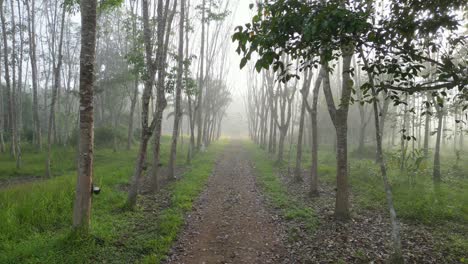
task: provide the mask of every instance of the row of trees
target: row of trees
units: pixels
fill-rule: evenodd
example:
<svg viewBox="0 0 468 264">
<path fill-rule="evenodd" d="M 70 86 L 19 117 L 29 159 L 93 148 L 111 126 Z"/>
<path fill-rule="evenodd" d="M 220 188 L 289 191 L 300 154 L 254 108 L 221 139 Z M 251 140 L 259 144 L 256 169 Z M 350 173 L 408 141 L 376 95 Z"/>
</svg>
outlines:
<svg viewBox="0 0 468 264">
<path fill-rule="evenodd" d="M 394 207 L 384 159 L 383 144 L 384 137 L 394 146 L 398 134 L 400 139 L 400 162 L 403 170 L 408 158 L 408 144 L 414 151 L 422 136 L 424 158 L 428 158 L 431 142 L 430 137 L 434 134 L 433 182 L 436 188 L 441 181 L 440 164 L 440 153 L 442 136 L 451 130 L 454 148 L 457 152 L 463 149 L 468 94 L 466 34 L 466 24 L 463 19 L 463 10 L 467 1 L 343 1 L 308 1 L 288 0 L 283 1 L 264 1 L 258 4 L 251 22 L 237 28 L 233 38 L 238 44 L 238 53 L 242 55 L 241 68 L 253 59 L 254 64 L 249 64 L 261 74 L 261 82 L 252 75 L 246 100 L 251 138 L 268 151 L 276 154 L 279 162 L 283 160 L 285 139 L 288 133 L 297 146 L 295 178 L 301 180 L 301 163 L 304 140 L 310 142 L 312 157 L 310 178 L 312 195 L 318 195 L 318 152 L 319 142 L 328 137 L 330 126 L 318 120 L 326 110 L 335 132 L 331 136 L 336 154 L 336 193 L 335 216 L 343 220 L 349 219 L 348 160 L 348 137 L 350 128 L 357 132 L 357 151 L 363 153 L 367 132 L 374 132 L 376 160 L 380 167 L 392 223 L 393 261 L 402 262 L 400 228 Z M 319 98 L 322 90 L 324 99 Z M 306 116 L 309 126 L 306 130 Z"/>
<path fill-rule="evenodd" d="M 161 137 L 163 133 L 172 134 L 171 149 L 169 160 L 169 178 L 174 178 L 178 140 L 186 130 L 190 136 L 187 158 L 188 164 L 196 152 L 202 150 L 220 136 L 222 119 L 231 100 L 230 89 L 224 80 L 229 70 L 227 63 L 228 42 L 231 2 L 183 0 L 162 1 L 132 0 L 105 0 L 61 1 L 39 0 L 17 1 L 0 1 L 2 30 L 2 66 L 0 70 L 3 76 L 0 85 L 0 151 L 9 153 L 16 161 L 18 168 L 22 166 L 22 146 L 31 144 L 36 152 L 46 151 L 44 176 L 53 176 L 53 145 L 74 145 L 78 147 L 78 178 L 73 220 L 75 226 L 87 231 L 90 219 L 94 140 L 113 138 L 110 145 L 116 151 L 120 148 L 130 149 L 137 140 L 139 148 L 128 196 L 128 205 L 132 209 L 136 203 L 140 180 L 148 163 L 152 164 L 151 174 L 154 190 L 158 191 L 160 159 Z M 147 161 L 148 145 L 153 153 L 153 161 Z M 78 20 L 77 14 L 81 15 L 81 25 Z"/>
</svg>

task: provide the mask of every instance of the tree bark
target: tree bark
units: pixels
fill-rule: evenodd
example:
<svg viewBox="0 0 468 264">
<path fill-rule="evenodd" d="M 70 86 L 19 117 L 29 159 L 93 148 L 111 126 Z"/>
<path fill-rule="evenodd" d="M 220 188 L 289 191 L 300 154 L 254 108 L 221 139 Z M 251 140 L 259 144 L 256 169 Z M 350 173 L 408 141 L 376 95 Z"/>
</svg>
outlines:
<svg viewBox="0 0 468 264">
<path fill-rule="evenodd" d="M 82 26 L 81 33 L 80 75 L 80 127 L 79 150 L 79 158 L 78 177 L 76 191 L 76 195 L 73 212 L 73 227 L 80 230 L 85 234 L 89 232 L 91 210 L 93 171 L 94 137 L 93 93 L 94 78 L 95 70 L 96 42 L 97 8 L 97 0 L 81 0 L 81 22 Z"/>
</svg>

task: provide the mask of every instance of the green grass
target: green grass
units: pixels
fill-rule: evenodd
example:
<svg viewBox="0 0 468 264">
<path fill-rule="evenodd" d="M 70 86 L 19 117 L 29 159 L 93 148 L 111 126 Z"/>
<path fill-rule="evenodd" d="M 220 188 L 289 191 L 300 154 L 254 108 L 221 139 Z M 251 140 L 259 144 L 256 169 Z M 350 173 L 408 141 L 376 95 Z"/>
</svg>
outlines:
<svg viewBox="0 0 468 264">
<path fill-rule="evenodd" d="M 395 158 L 396 153 L 391 151 L 386 154 L 388 174 L 392 187 L 394 198 L 394 203 L 399 217 L 405 220 L 428 225 L 436 225 L 450 221 L 461 223 L 468 223 L 468 177 L 468 159 L 466 155 L 457 163 L 453 151 L 442 152 L 442 172 L 443 182 L 437 192 L 432 183 L 432 168 L 430 164 L 431 160 L 422 162 L 417 170 L 400 171 L 398 162 Z M 382 179 L 379 168 L 373 159 L 371 147 L 367 147 L 365 156 L 370 158 L 364 158 L 360 155 L 356 155 L 356 151 L 350 151 L 349 156 L 350 171 L 349 182 L 354 198 L 354 205 L 356 209 L 386 210 L 386 201 Z M 319 182 L 334 186 L 336 182 L 336 166 L 335 153 L 326 145 L 323 149 L 319 148 L 319 165 L 318 170 Z M 307 148 L 303 155 L 302 164 L 303 168 L 310 168 L 311 155 Z M 292 159 L 295 159 L 295 146 L 293 146 Z"/>
<path fill-rule="evenodd" d="M 267 198 L 276 209 L 278 209 L 284 219 L 304 224 L 307 230 L 311 232 L 316 228 L 318 221 L 314 211 L 309 207 L 289 194 L 286 188 L 277 174 L 277 164 L 271 159 L 269 157 L 267 153 L 254 145 L 254 144 L 250 142 L 245 144 L 251 153 L 255 168 L 256 169 L 258 182 Z M 290 230 L 290 236 L 294 239 L 295 230 Z"/>
<path fill-rule="evenodd" d="M 46 163 L 46 151 L 39 152 L 30 145 L 24 145 L 22 151 L 22 161 L 19 169 L 16 168 L 16 163 L 13 157 L 8 153 L 4 153 L 0 154 L 0 180 L 16 177 L 28 176 L 41 177 L 45 175 Z M 74 158 L 76 157 L 76 150 L 69 147 L 55 146 L 52 153 L 52 160 L 51 165 L 53 173 L 56 176 L 64 174 L 75 170 L 76 166 Z"/>
<path fill-rule="evenodd" d="M 115 152 L 107 149 L 96 150 L 95 161 L 95 181 L 102 189 L 101 194 L 93 198 L 91 236 L 84 238 L 74 236 L 70 227 L 76 177 L 76 172 L 72 172 L 44 181 L 20 185 L 0 191 L 0 263 L 90 263 L 94 262 L 121 263 L 133 262 L 147 256 L 147 261 L 159 260 L 163 258 L 183 223 L 184 212 L 191 209 L 193 199 L 198 195 L 211 171 L 217 154 L 222 148 L 224 144 L 214 144 L 206 153 L 202 153 L 195 158 L 183 178 L 168 187 L 171 193 L 171 206 L 159 213 L 153 228 L 137 234 L 127 234 L 126 242 L 121 246 L 122 237 L 140 221 L 145 221 L 145 216 L 141 210 L 129 211 L 123 210 L 127 193 L 119 190 L 118 186 L 127 183 L 132 173 L 136 154 L 136 150 Z M 163 161 L 167 160 L 169 149 L 169 138 L 164 136 L 162 148 Z M 184 164 L 186 151 L 181 149 L 178 153 L 178 164 Z M 73 163 L 74 155 L 60 157 L 60 162 Z M 38 158 L 38 164 L 44 162 Z M 25 152 L 24 158 L 29 157 Z"/>
</svg>

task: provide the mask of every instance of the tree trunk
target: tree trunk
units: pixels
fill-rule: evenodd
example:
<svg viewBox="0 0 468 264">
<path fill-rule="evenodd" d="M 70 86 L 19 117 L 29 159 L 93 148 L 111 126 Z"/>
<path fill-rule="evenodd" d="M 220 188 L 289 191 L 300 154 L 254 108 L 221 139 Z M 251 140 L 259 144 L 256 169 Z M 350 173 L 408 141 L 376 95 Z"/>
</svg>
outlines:
<svg viewBox="0 0 468 264">
<path fill-rule="evenodd" d="M 430 117 L 429 112 L 431 111 L 430 104 L 430 94 L 428 93 L 426 93 L 426 101 L 427 99 L 425 118 L 424 140 L 424 154 L 427 159 L 429 156 L 429 148 L 430 128 Z"/>
<path fill-rule="evenodd" d="M 279 164 L 283 161 L 284 149 L 284 144 L 286 137 L 287 130 L 283 129 L 284 128 L 279 128 L 280 135 L 279 136 L 278 152 L 277 163 Z"/>
<path fill-rule="evenodd" d="M 177 148 L 177 142 L 179 131 L 180 120 L 182 116 L 181 105 L 182 81 L 184 69 L 183 58 L 184 60 L 184 36 L 185 4 L 185 0 L 181 0 L 180 10 L 179 35 L 178 60 L 177 82 L 176 85 L 175 111 L 173 129 L 171 149 L 170 155 L 169 166 L 169 173 L 168 178 L 175 178 L 175 168 Z"/>
<path fill-rule="evenodd" d="M 158 23 L 161 27 L 158 26 L 158 32 L 157 36 L 158 40 L 158 66 L 157 71 L 158 71 L 157 94 L 156 93 L 157 99 L 156 111 L 154 119 L 155 124 L 154 129 L 153 167 L 152 168 L 153 190 L 157 191 L 160 188 L 159 183 L 159 179 L 160 155 L 162 128 L 163 112 L 167 105 L 167 101 L 165 95 L 165 91 L 166 63 L 168 50 L 169 38 L 173 18 L 176 11 L 177 0 L 173 1 L 173 8 L 168 18 L 168 6 L 169 2 L 166 3 L 164 18 L 158 15 Z M 158 6 L 162 7 L 162 0 L 158 0 Z"/>
<path fill-rule="evenodd" d="M 61 80 L 62 55 L 63 37 L 65 20 L 66 10 L 66 4 L 63 5 L 62 13 L 60 31 L 59 48 L 58 52 L 57 65 L 54 65 L 54 86 L 52 91 L 52 95 L 50 109 L 49 120 L 48 125 L 47 144 L 47 150 L 46 173 L 46 177 L 51 177 L 52 175 L 51 169 L 52 141 L 52 134 L 53 126 L 55 123 L 55 108 L 57 97 L 58 92 Z"/>
<path fill-rule="evenodd" d="M 349 219 L 349 203 L 348 199 L 349 195 L 348 188 L 348 171 L 347 148 L 347 118 L 341 115 L 337 115 L 336 133 L 337 135 L 337 152 L 336 156 L 337 162 L 337 187 L 335 209 L 335 216 L 339 219 Z"/>
<path fill-rule="evenodd" d="M 35 19 L 35 0 L 31 0 L 31 8 L 29 4 L 29 1 L 25 1 L 29 20 L 28 23 L 29 43 L 30 53 L 29 55 L 31 64 L 31 73 L 33 93 L 33 126 L 35 143 L 39 151 L 42 149 L 42 139 L 40 121 L 39 117 L 38 96 L 38 69 L 37 65 L 36 44 Z M 30 12 L 32 8 L 33 12 Z"/>
<path fill-rule="evenodd" d="M 350 68 L 354 47 L 351 43 L 342 47 L 343 56 L 342 79 L 342 91 L 340 103 L 340 108 L 336 109 L 330 85 L 328 65 L 321 65 L 328 71 L 325 75 L 323 85 L 325 96 L 327 102 L 329 113 L 336 130 L 336 149 L 337 171 L 336 179 L 337 181 L 337 188 L 335 208 L 335 218 L 342 220 L 346 220 L 350 218 L 349 209 L 348 174 L 347 149 L 347 126 L 349 105 L 353 83 L 350 73 L 351 66 Z"/>
<path fill-rule="evenodd" d="M 94 134 L 93 99 L 93 89 L 95 69 L 96 41 L 97 7 L 97 0 L 81 0 L 81 44 L 80 67 L 80 127 L 79 150 L 79 158 L 78 177 L 76 191 L 76 195 L 73 212 L 73 227 L 80 230 L 87 235 L 89 229 L 90 223 L 92 192 L 93 170 Z"/>
<path fill-rule="evenodd" d="M 392 192 L 390 184 L 388 180 L 387 174 L 387 170 L 384 158 L 382 144 L 382 133 L 380 123 L 379 112 L 378 107 L 377 100 L 373 100 L 373 105 L 375 125 L 376 136 L 377 154 L 377 161 L 380 166 L 383 181 L 385 190 L 387 203 L 390 215 L 390 218 L 392 226 L 392 235 L 391 233 L 392 241 L 393 253 L 391 257 L 391 263 L 405 263 L 402 255 L 401 241 L 400 228 L 400 224 L 398 220 L 394 206 Z M 377 93 L 375 87 L 374 79 L 372 73 L 368 73 L 369 81 L 371 85 L 373 97 L 377 99 Z M 366 68 L 368 68 L 368 64 L 367 60 L 364 56 L 363 52 L 361 50 L 360 54 L 364 61 Z"/>
<path fill-rule="evenodd" d="M 197 98 L 197 105 L 196 109 L 197 119 L 197 151 L 199 151 L 201 147 L 202 141 L 202 125 L 203 127 L 202 120 L 202 106 L 204 82 L 204 74 L 205 68 L 204 64 L 205 58 L 205 14 L 206 0 L 203 0 L 202 3 L 202 28 L 201 39 L 200 56 L 199 81 L 199 88 Z"/>
<path fill-rule="evenodd" d="M 155 71 L 155 65 L 152 58 L 153 48 L 151 37 L 152 35 L 149 20 L 148 0 L 142 0 L 143 35 L 145 51 L 146 66 L 148 69 L 148 75 L 144 77 L 145 87 L 142 95 L 141 128 L 140 147 L 137 155 L 135 167 L 130 186 L 127 201 L 127 205 L 131 210 L 136 204 L 139 187 L 139 184 L 142 173 L 145 168 L 145 163 L 146 159 L 148 142 L 151 136 L 153 127 L 148 125 L 149 105 L 152 93 L 154 83 Z"/>
<path fill-rule="evenodd" d="M 11 35 L 15 37 L 11 37 L 12 46 L 11 51 L 12 51 L 11 55 L 12 81 L 10 97 L 11 113 L 11 123 L 10 121 L 11 129 L 11 154 L 15 159 L 16 163 L 16 167 L 18 170 L 21 160 L 21 154 L 19 150 L 19 139 L 17 125 L 18 127 L 17 108 L 17 101 L 16 88 L 17 90 L 16 75 L 17 60 L 16 51 L 16 27 L 14 7 L 14 1 L 10 1 L 11 15 Z"/>
<path fill-rule="evenodd" d="M 312 146 L 311 150 L 312 160 L 311 173 L 310 194 L 312 197 L 319 196 L 318 181 L 318 126 L 317 122 L 318 112 L 318 99 L 320 90 L 320 86 L 322 82 L 324 74 L 327 74 L 325 68 L 321 67 L 320 74 L 316 81 L 313 92 L 313 98 L 312 105 L 310 113 L 311 122 L 312 138 L 311 142 Z"/>
<path fill-rule="evenodd" d="M 303 87 L 301 91 L 302 99 L 301 111 L 300 118 L 298 135 L 298 139 L 296 159 L 295 173 L 295 177 L 298 181 L 302 180 L 302 171 L 301 167 L 302 157 L 302 146 L 304 142 L 303 138 L 305 118 L 306 111 L 308 107 L 308 102 L 307 102 L 309 94 L 312 75 L 312 73 L 310 70 L 306 70 L 304 76 Z"/>
<path fill-rule="evenodd" d="M 3 5 L 4 1 L 0 0 L 0 15 L 2 27 L 3 45 L 4 68 L 4 73 L 6 84 L 5 91 L 6 89 L 7 107 L 7 119 L 12 135 L 14 135 L 13 126 L 13 102 L 11 92 L 12 86 L 11 88 L 11 83 L 9 67 L 8 52 L 9 48 L 8 47 L 8 42 L 6 28 L 6 24 Z M 11 151 L 14 152 L 14 148 L 12 148 Z M 12 140 L 13 143 L 13 139 Z"/>
<path fill-rule="evenodd" d="M 306 102 L 308 94 L 308 87 L 307 89 L 307 93 L 304 92 L 302 100 L 301 110 L 299 124 L 298 137 L 297 152 L 296 156 L 295 173 L 294 173 L 296 182 L 297 181 L 302 181 L 302 170 L 301 166 L 302 158 L 302 151 L 303 139 L 304 125 L 306 109 Z"/>
<path fill-rule="evenodd" d="M 134 87 L 134 91 L 133 95 L 131 99 L 130 112 L 129 117 L 129 121 L 127 137 L 127 145 L 125 149 L 130 150 L 132 145 L 133 139 L 133 134 L 134 128 L 133 130 L 134 119 L 134 115 L 137 99 L 138 101 L 138 82 L 139 84 L 138 78 L 138 74 L 135 75 Z"/>
<path fill-rule="evenodd" d="M 406 103 L 404 107 L 402 130 L 402 134 L 400 144 L 401 158 L 400 167 L 400 171 L 403 171 L 405 167 L 406 163 L 406 161 L 407 141 L 405 137 L 406 133 L 408 132 L 407 127 L 407 116 L 408 108 Z M 407 100 L 408 96 L 406 94 L 405 98 L 405 102 L 407 102 Z"/>
<path fill-rule="evenodd" d="M 439 185 L 441 181 L 441 173 L 440 168 L 441 166 L 440 161 L 440 157 L 441 139 L 443 132 L 442 133 L 444 116 L 442 107 L 439 106 L 435 103 L 437 111 L 438 123 L 437 131 L 436 136 L 436 141 L 434 153 L 434 157 L 433 176 L 433 182 L 435 186 Z"/>
</svg>

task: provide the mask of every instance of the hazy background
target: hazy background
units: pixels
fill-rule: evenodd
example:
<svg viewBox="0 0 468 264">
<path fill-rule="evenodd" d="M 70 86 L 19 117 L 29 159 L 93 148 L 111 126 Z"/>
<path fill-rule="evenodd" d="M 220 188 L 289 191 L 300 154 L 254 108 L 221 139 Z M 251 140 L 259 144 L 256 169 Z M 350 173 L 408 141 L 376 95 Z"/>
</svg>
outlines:
<svg viewBox="0 0 468 264">
<path fill-rule="evenodd" d="M 248 137 L 248 130 L 247 119 L 244 104 L 244 96 L 247 84 L 247 68 L 240 70 L 239 67 L 241 57 L 235 52 L 237 45 L 230 40 L 230 69 L 227 82 L 232 91 L 233 102 L 231 104 L 228 109 L 222 125 L 222 135 L 235 138 L 240 137 Z M 243 25 L 250 21 L 252 11 L 249 8 L 249 4 L 254 2 L 250 0 L 239 0 L 237 4 L 237 10 L 236 8 L 236 4 L 234 4 L 233 15 L 233 23 L 232 32 L 234 32 L 234 28 L 239 25 Z"/>
</svg>

